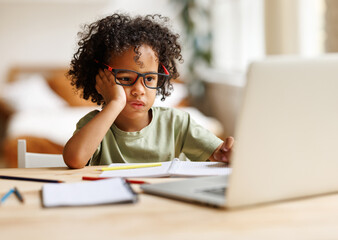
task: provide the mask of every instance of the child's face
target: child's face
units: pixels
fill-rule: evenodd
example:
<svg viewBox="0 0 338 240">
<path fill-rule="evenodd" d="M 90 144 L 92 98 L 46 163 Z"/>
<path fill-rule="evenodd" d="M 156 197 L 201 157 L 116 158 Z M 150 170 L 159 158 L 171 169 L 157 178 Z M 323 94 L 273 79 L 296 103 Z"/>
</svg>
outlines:
<svg viewBox="0 0 338 240">
<path fill-rule="evenodd" d="M 127 102 L 125 107 L 118 117 L 122 117 L 130 119 L 136 119 L 141 118 L 148 117 L 148 112 L 155 100 L 156 94 L 156 89 L 151 89 L 147 88 L 144 84 L 143 78 L 141 76 L 134 85 L 130 86 L 123 86 L 124 90 L 126 94 Z M 133 48 L 131 48 L 121 55 L 112 58 L 109 63 L 110 66 L 115 69 L 123 69 L 132 70 L 140 73 L 157 72 L 159 63 L 154 51 L 150 47 L 146 45 L 142 45 L 139 49 L 141 55 L 138 61 L 136 63 L 134 58 L 136 55 Z"/>
</svg>

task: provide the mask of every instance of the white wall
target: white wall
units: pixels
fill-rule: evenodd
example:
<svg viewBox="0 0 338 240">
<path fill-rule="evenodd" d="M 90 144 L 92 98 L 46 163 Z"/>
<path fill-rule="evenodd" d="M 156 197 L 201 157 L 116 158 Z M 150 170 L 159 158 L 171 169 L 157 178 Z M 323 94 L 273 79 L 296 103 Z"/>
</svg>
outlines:
<svg viewBox="0 0 338 240">
<path fill-rule="evenodd" d="M 5 81 L 6 74 L 9 68 L 14 65 L 40 64 L 49 65 L 55 64 L 60 65 L 68 65 L 75 48 L 75 39 L 81 23 L 93 20 L 98 12 L 102 10 L 102 4 L 82 4 L 72 3 L 42 2 L 15 1 L 11 2 L 4 2 L 0 3 L 0 51 L 1 55 L 0 74 L 0 82 Z"/>
<path fill-rule="evenodd" d="M 116 11 L 127 12 L 134 14 L 160 13 L 170 17 L 175 17 L 175 12 L 168 4 L 168 0 L 157 1 L 155 0 L 124 0 L 122 1 L 114 0 L 28 0 L 0 0 L 0 87 L 4 83 L 9 68 L 16 65 L 57 65 L 68 66 L 72 56 L 76 49 L 77 37 L 81 24 L 92 22 L 105 14 L 110 14 Z"/>
<path fill-rule="evenodd" d="M 308 56 L 319 55 L 324 52 L 325 30 L 325 4 L 323 0 L 265 0 L 265 7 L 266 51 L 267 55 L 288 54 Z"/>
<path fill-rule="evenodd" d="M 213 58 L 214 68 L 229 72 L 236 72 L 238 71 L 245 72 L 248 65 L 252 60 L 260 59 L 265 56 L 265 42 L 264 37 L 265 33 L 264 24 L 264 0 L 214 0 L 215 4 L 214 5 L 212 18 L 214 35 L 213 50 L 214 60 Z"/>
</svg>

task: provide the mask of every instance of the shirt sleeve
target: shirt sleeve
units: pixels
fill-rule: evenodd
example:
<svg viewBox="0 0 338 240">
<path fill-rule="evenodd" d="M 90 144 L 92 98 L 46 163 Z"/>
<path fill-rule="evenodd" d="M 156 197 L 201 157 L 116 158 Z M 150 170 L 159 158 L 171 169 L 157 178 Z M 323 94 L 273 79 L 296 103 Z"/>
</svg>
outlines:
<svg viewBox="0 0 338 240">
<path fill-rule="evenodd" d="M 209 159 L 209 158 L 215 150 L 223 141 L 220 139 L 207 129 L 202 126 L 198 124 L 193 120 L 189 114 L 187 114 L 186 129 L 185 137 L 184 139 L 182 151 L 190 160 L 195 161 L 205 161 Z"/>
<path fill-rule="evenodd" d="M 98 110 L 95 110 L 90 112 L 80 119 L 76 125 L 76 129 L 73 134 L 73 135 L 77 132 L 84 126 L 93 118 L 98 114 L 96 113 L 100 113 L 99 112 Z"/>
</svg>

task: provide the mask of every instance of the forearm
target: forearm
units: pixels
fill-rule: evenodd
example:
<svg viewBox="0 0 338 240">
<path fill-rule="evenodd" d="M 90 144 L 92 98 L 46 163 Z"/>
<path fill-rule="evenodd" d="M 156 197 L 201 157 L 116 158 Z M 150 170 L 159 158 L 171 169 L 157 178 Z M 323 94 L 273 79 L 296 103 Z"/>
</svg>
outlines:
<svg viewBox="0 0 338 240">
<path fill-rule="evenodd" d="M 99 113 L 89 122 L 75 134 L 71 137 L 64 147 L 63 156 L 65 163 L 71 168 L 81 168 L 85 166 L 89 160 L 96 150 L 108 130 L 122 110 L 124 106 L 121 103 L 112 101 Z"/>
</svg>

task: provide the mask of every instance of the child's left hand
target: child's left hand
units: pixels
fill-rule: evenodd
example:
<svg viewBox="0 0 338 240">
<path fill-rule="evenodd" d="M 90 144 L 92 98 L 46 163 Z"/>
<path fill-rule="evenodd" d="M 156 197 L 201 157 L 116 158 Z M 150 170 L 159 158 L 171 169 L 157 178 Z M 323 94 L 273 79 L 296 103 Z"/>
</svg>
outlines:
<svg viewBox="0 0 338 240">
<path fill-rule="evenodd" d="M 225 141 L 216 149 L 209 159 L 209 160 L 214 161 L 221 162 L 230 163 L 230 160 L 231 150 L 233 146 L 234 142 L 234 138 L 232 137 L 227 137 Z"/>
</svg>

